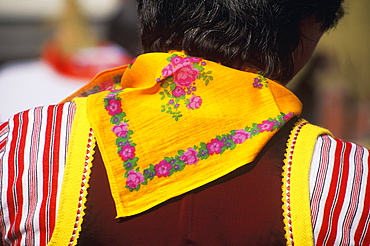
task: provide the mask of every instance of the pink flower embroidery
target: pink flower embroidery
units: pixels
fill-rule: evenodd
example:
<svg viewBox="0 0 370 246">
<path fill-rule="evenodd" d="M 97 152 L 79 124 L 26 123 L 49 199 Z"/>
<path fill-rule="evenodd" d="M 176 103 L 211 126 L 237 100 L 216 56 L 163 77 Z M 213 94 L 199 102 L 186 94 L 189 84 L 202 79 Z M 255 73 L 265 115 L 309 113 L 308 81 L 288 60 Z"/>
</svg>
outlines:
<svg viewBox="0 0 370 246">
<path fill-rule="evenodd" d="M 123 146 L 121 151 L 119 151 L 119 154 L 123 161 L 128 161 L 126 160 L 131 159 L 135 157 L 135 147 L 133 146 L 127 145 L 125 145 Z"/>
<path fill-rule="evenodd" d="M 139 172 L 134 171 L 136 170 L 131 170 L 129 171 L 128 172 L 128 176 L 126 181 L 126 185 L 130 188 L 135 189 L 140 183 L 144 182 L 144 176 Z"/>
<path fill-rule="evenodd" d="M 186 66 L 192 63 L 197 63 L 201 61 L 201 59 L 200 58 L 192 57 L 187 57 L 183 58 L 179 56 L 175 56 L 171 59 L 171 63 L 173 63 L 175 65 L 179 65 Z"/>
<path fill-rule="evenodd" d="M 237 130 L 236 129 L 235 134 L 232 138 L 234 143 L 239 144 L 243 143 L 245 140 L 250 138 L 251 137 L 251 133 L 249 132 L 247 132 L 243 129 L 239 130 Z"/>
<path fill-rule="evenodd" d="M 179 97 L 183 95 L 185 95 L 185 91 L 180 87 L 178 86 L 172 91 L 172 95 L 175 97 Z"/>
<path fill-rule="evenodd" d="M 182 64 L 183 60 L 183 58 L 179 56 L 175 56 L 171 59 L 171 63 L 175 65 L 177 65 Z"/>
<path fill-rule="evenodd" d="M 122 112 L 121 106 L 121 101 L 118 99 L 110 98 L 108 101 L 108 105 L 106 107 L 107 112 L 108 110 L 109 115 L 113 116 Z"/>
<path fill-rule="evenodd" d="M 208 143 L 206 147 L 208 150 L 208 154 L 212 155 L 213 154 L 215 153 L 218 154 L 223 150 L 221 149 L 224 145 L 224 143 L 223 142 L 218 140 L 219 139 L 212 139 L 210 143 Z"/>
<path fill-rule="evenodd" d="M 197 164 L 199 160 L 199 158 L 197 156 L 198 152 L 196 151 L 192 148 L 188 148 L 188 151 L 184 152 L 184 154 L 179 158 L 183 161 L 188 165 Z"/>
<path fill-rule="evenodd" d="M 294 114 L 295 113 L 291 112 L 287 114 L 283 117 L 283 120 L 287 121 L 291 119 L 294 115 Z"/>
<path fill-rule="evenodd" d="M 258 128 L 260 129 L 260 132 L 269 131 L 273 130 L 274 123 L 268 120 L 266 120 L 261 123 L 263 124 L 258 124 Z"/>
<path fill-rule="evenodd" d="M 199 70 L 196 69 L 192 67 L 193 66 L 189 64 L 189 65 L 184 66 L 176 70 L 174 74 L 174 81 L 178 86 L 182 87 L 186 87 L 191 85 L 193 81 L 195 81 L 197 78 L 199 74 Z"/>
<path fill-rule="evenodd" d="M 185 63 L 188 59 L 189 62 L 194 63 L 198 63 L 202 61 L 202 59 L 201 58 L 193 57 L 186 57 L 185 59 L 184 57 Z"/>
<path fill-rule="evenodd" d="M 118 125 L 114 126 L 112 130 L 116 135 L 116 136 L 121 137 L 126 137 L 127 135 L 128 130 L 127 127 L 130 126 L 126 123 L 121 123 Z"/>
<path fill-rule="evenodd" d="M 174 66 L 171 62 L 169 65 L 165 67 L 162 71 L 162 77 L 166 77 L 171 76 L 174 74 L 174 70 L 175 70 Z"/>
<path fill-rule="evenodd" d="M 200 107 L 202 103 L 202 99 L 198 96 L 192 96 L 189 100 L 189 102 L 187 106 L 188 109 L 196 109 Z"/>
<path fill-rule="evenodd" d="M 172 165 L 167 162 L 165 161 L 167 160 L 163 160 L 156 164 L 155 166 L 156 176 L 161 177 L 166 177 L 170 175 L 170 170 L 172 167 Z"/>
</svg>

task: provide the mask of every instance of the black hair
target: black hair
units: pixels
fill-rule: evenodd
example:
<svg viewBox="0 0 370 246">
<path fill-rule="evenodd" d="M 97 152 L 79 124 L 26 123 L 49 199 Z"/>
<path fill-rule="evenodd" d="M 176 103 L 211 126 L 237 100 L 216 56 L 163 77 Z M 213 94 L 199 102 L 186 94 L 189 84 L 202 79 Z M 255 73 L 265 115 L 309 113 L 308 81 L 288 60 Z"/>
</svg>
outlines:
<svg viewBox="0 0 370 246">
<path fill-rule="evenodd" d="M 285 80 L 291 77 L 294 67 L 292 55 L 300 41 L 299 27 L 302 20 L 311 18 L 316 22 L 321 23 L 321 28 L 324 32 L 334 26 L 338 20 L 343 15 L 342 0 L 138 0 L 138 12 L 141 23 L 141 38 L 144 52 L 166 52 L 172 50 L 183 50 L 186 54 L 218 62 L 224 65 L 240 69 L 251 63 L 267 77 L 278 80 Z"/>
</svg>

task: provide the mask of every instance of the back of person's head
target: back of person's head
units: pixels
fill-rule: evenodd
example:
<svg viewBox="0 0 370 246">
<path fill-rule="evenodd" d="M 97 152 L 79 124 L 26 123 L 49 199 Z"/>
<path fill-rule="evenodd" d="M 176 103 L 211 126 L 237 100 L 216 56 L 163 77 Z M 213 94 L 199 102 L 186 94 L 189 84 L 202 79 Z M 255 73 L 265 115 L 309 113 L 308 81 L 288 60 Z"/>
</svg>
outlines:
<svg viewBox="0 0 370 246">
<path fill-rule="evenodd" d="M 291 78 L 294 68 L 292 55 L 300 41 L 299 27 L 302 20 L 309 19 L 321 23 L 321 28 L 324 32 L 334 26 L 339 18 L 343 15 L 342 0 L 138 0 L 138 7 L 141 24 L 141 36 L 144 52 L 166 52 L 172 50 L 183 50 L 186 54 L 212 60 L 231 67 L 242 69 L 246 66 L 254 66 L 267 77 L 279 80 L 286 80 Z"/>
</svg>

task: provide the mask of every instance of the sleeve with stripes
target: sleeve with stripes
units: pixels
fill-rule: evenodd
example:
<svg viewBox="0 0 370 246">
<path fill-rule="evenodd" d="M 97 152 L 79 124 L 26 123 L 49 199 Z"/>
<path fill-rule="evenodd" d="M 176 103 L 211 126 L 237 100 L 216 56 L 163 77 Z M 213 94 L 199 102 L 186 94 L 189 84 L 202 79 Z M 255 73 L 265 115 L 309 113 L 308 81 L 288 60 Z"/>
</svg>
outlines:
<svg viewBox="0 0 370 246">
<path fill-rule="evenodd" d="M 318 138 L 311 163 L 310 180 L 310 188 L 311 216 L 314 235 L 315 245 L 370 245 L 370 186 L 369 163 L 369 150 L 361 146 L 333 138 L 327 135 L 323 135 Z"/>
<path fill-rule="evenodd" d="M 39 107 L 22 112 L 14 116 L 6 123 L 1 125 L 0 130 L 0 230 L 3 245 L 46 245 L 52 234 L 56 220 L 59 195 L 62 181 L 70 131 L 75 111 L 75 103 L 66 103 L 58 105 Z"/>
</svg>

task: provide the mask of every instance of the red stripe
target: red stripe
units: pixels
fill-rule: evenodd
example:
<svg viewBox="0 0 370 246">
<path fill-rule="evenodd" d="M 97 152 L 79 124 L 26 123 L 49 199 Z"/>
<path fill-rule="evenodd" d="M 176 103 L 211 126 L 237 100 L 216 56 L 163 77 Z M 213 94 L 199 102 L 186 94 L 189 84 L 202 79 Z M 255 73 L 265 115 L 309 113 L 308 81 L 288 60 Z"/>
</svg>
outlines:
<svg viewBox="0 0 370 246">
<path fill-rule="evenodd" d="M 19 121 L 17 116 L 14 116 L 13 120 L 14 128 L 15 129 L 12 133 L 11 147 L 9 151 L 8 169 L 8 175 L 7 173 L 8 181 L 8 189 L 11 189 L 14 185 L 15 174 L 15 170 L 14 168 L 15 162 L 14 158 L 15 158 L 16 147 L 18 136 Z M 14 221 L 15 211 L 16 206 L 15 205 L 15 193 L 14 195 L 12 191 L 7 193 L 7 197 L 8 211 L 9 221 Z M 13 239 L 12 234 L 12 230 L 10 229 L 14 226 L 10 224 L 10 227 L 6 235 L 7 238 L 12 239 Z"/>
<path fill-rule="evenodd" d="M 369 190 L 370 192 L 370 173 L 368 173 L 366 178 L 366 188 L 364 189 L 365 193 L 364 202 L 364 207 L 363 212 L 361 216 L 354 236 L 355 244 L 359 246 L 362 242 L 362 245 L 370 245 L 370 232 L 368 232 L 369 228 L 370 200 L 370 195 Z M 369 166 L 370 162 L 370 154 L 368 157 L 367 163 L 364 164 L 368 166 Z M 365 237 L 362 240 L 363 240 L 361 243 L 361 237 Z"/>
<path fill-rule="evenodd" d="M 54 140 L 53 151 L 52 176 L 50 182 L 51 180 L 51 186 L 49 191 L 50 193 L 50 203 L 49 216 L 49 220 L 48 225 L 50 226 L 49 231 L 50 231 L 49 238 L 50 239 L 51 234 L 54 229 L 55 224 L 57 196 L 58 181 L 59 165 L 59 157 L 60 147 L 61 131 L 63 111 L 63 106 L 57 106 L 57 110 L 55 119 L 54 124 L 55 128 L 54 129 Z"/>
<path fill-rule="evenodd" d="M 344 143 L 344 153 L 342 156 L 341 162 L 343 163 L 342 167 L 342 177 L 338 177 L 340 178 L 338 194 L 336 202 L 334 204 L 332 220 L 332 229 L 329 231 L 331 232 L 328 239 L 327 244 L 330 245 L 334 245 L 338 228 L 338 222 L 341 212 L 345 198 L 346 194 L 347 183 L 349 174 L 349 162 L 352 145 L 348 143 Z M 339 141 L 341 140 L 336 140 Z"/>
<path fill-rule="evenodd" d="M 43 156 L 43 183 L 42 196 L 46 196 L 48 194 L 49 186 L 48 188 L 49 182 L 49 178 L 50 168 L 49 164 L 51 156 L 51 141 L 53 137 L 52 134 L 53 110 L 54 108 L 50 105 L 47 109 L 45 142 Z M 40 223 L 40 245 L 46 245 L 47 241 L 46 234 L 41 232 L 45 232 L 48 226 L 46 220 L 47 222 L 47 199 L 42 199 L 40 210 L 39 225 Z"/>
<path fill-rule="evenodd" d="M 7 141 L 7 138 L 5 138 L 5 139 L 0 141 L 0 153 L 3 152 Z"/>
<path fill-rule="evenodd" d="M 19 147 L 18 152 L 18 175 L 16 183 L 16 187 L 15 187 L 18 199 L 17 200 L 17 205 L 19 210 L 17 214 L 16 213 L 15 225 L 17 240 L 17 241 L 20 246 L 20 241 L 22 240 L 22 236 L 20 228 L 21 224 L 20 223 L 22 219 L 23 214 L 22 213 L 22 209 L 24 205 L 23 198 L 23 194 L 22 177 L 24 173 L 25 161 L 25 150 L 27 131 L 27 127 L 29 122 L 29 118 L 28 116 L 29 110 L 24 112 L 19 115 L 23 118 L 22 119 L 20 131 Z"/>
<path fill-rule="evenodd" d="M 8 122 L 6 122 L 1 124 L 0 125 L 0 153 L 3 152 L 7 141 L 7 136 L 3 136 L 8 133 Z"/>
<path fill-rule="evenodd" d="M 341 167 L 340 165 L 334 165 L 332 177 L 332 179 L 330 182 L 330 186 L 326 203 L 324 209 L 323 219 L 321 228 L 317 238 L 317 244 L 319 245 L 323 245 L 327 242 L 325 242 L 327 235 L 330 231 L 329 225 L 331 224 L 331 213 L 333 206 L 335 202 L 336 191 L 339 181 L 339 175 Z M 340 160 L 341 158 L 341 152 L 343 147 L 343 143 L 337 141 L 337 144 L 335 152 L 335 160 Z"/>
<path fill-rule="evenodd" d="M 8 122 L 4 122 L 0 124 L 0 135 L 4 133 L 3 132 L 7 131 L 5 130 L 8 126 Z"/>
<path fill-rule="evenodd" d="M 7 192 L 7 196 L 8 212 L 9 220 L 10 222 L 14 222 L 17 212 L 16 199 L 16 195 L 11 187 L 15 187 L 15 169 L 16 159 L 15 154 L 17 151 L 17 143 L 19 135 L 18 128 L 19 130 L 20 125 L 19 118 L 19 114 L 13 117 L 14 130 L 12 132 L 11 148 L 10 148 L 9 152 L 8 169 L 9 167 L 8 176 L 8 189 L 13 191 L 11 192 Z M 12 235 L 15 228 L 14 229 L 14 224 L 10 224 L 10 227 L 7 233 L 6 237 L 10 239 L 10 240 L 14 240 L 14 236 Z"/>
</svg>

